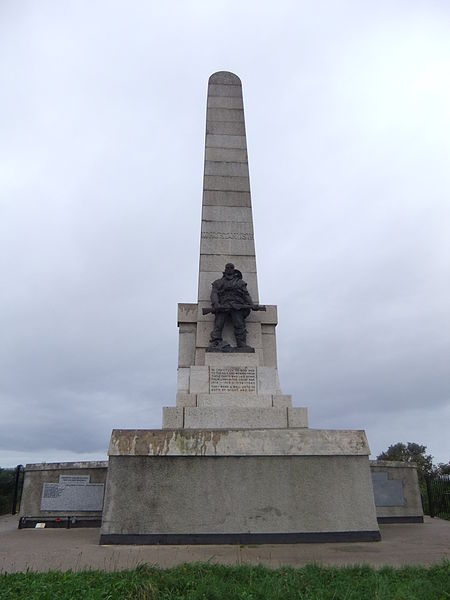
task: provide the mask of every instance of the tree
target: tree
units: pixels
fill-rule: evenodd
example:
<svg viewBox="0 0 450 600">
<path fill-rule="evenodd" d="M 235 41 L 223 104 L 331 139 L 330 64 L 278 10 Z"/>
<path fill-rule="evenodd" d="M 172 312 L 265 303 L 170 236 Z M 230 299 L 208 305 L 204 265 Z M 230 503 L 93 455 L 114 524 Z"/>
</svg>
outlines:
<svg viewBox="0 0 450 600">
<path fill-rule="evenodd" d="M 424 481 L 426 475 L 430 474 L 434 471 L 433 462 L 433 456 L 425 454 L 426 450 L 426 446 L 411 442 L 405 443 L 400 442 L 390 446 L 385 452 L 383 452 L 377 456 L 377 460 L 411 462 L 416 463 L 419 481 Z"/>
<path fill-rule="evenodd" d="M 446 463 L 440 463 L 435 467 L 433 472 L 437 475 L 440 476 L 450 476 L 450 462 Z"/>
</svg>

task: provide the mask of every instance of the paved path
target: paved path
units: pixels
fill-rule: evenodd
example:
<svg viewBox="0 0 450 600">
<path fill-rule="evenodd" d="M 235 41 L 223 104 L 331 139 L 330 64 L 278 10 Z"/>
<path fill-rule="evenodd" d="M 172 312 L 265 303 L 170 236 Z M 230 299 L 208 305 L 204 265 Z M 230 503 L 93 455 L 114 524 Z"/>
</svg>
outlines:
<svg viewBox="0 0 450 600">
<path fill-rule="evenodd" d="M 98 546 L 99 529 L 17 529 L 17 518 L 10 516 L 0 516 L 0 572 L 62 570 L 80 570 L 91 569 L 114 570 L 131 569 L 142 563 L 148 563 L 163 567 L 170 567 L 183 562 L 205 561 L 224 564 L 261 564 L 272 567 L 287 565 L 299 567 L 312 562 L 327 565 L 367 564 L 377 566 L 428 565 L 441 562 L 445 558 L 450 560 L 450 522 L 426 517 L 425 524 L 397 524 L 381 526 L 382 542 L 297 544 L 241 546 L 234 545 L 164 546 Z"/>
</svg>

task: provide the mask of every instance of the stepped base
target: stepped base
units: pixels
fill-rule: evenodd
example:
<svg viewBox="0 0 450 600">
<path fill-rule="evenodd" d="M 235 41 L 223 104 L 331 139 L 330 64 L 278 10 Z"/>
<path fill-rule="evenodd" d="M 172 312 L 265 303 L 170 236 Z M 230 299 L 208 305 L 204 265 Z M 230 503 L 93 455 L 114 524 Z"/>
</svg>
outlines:
<svg viewBox="0 0 450 600">
<path fill-rule="evenodd" d="M 267 407 L 251 407 L 251 402 L 253 398 L 249 396 L 248 401 L 250 406 L 246 407 L 234 406 L 225 407 L 221 406 L 163 407 L 163 429 L 263 429 L 304 428 L 308 428 L 308 420 L 307 409 L 302 407 L 272 407 L 272 396 L 267 396 Z M 204 396 L 204 404 L 220 401 L 220 394 Z M 262 402 L 260 396 L 257 402 Z"/>
</svg>

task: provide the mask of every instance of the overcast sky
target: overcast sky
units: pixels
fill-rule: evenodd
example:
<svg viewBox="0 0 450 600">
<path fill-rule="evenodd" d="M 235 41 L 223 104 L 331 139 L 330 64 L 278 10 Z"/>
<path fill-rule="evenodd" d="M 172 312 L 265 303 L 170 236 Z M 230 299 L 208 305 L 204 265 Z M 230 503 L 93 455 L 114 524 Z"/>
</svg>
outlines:
<svg viewBox="0 0 450 600">
<path fill-rule="evenodd" d="M 450 461 L 450 2 L 428 0 L 188 1 L 34 1 L 0 0 L 0 467 L 30 462 L 105 458 L 112 428 L 161 428 L 161 407 L 175 404 L 177 353 L 176 303 L 197 301 L 197 286 L 207 81 L 214 71 L 229 70 L 240 76 L 243 86 L 261 303 L 278 304 L 278 355 L 282 392 L 292 394 L 296 406 L 308 406 L 311 428 L 365 428 L 373 456 L 397 441 L 424 443 L 437 462 Z"/>
</svg>

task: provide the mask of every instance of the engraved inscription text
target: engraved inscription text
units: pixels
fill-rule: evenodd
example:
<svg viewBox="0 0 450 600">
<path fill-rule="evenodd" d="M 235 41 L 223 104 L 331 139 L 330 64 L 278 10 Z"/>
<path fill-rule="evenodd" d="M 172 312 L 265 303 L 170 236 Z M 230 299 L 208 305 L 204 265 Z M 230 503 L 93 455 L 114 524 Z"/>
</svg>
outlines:
<svg viewBox="0 0 450 600">
<path fill-rule="evenodd" d="M 253 240 L 254 238 L 253 233 L 232 232 L 228 232 L 224 233 L 220 232 L 202 232 L 201 236 L 203 240 L 204 239 L 224 239 L 247 240 Z"/>
<path fill-rule="evenodd" d="M 225 368 L 210 367 L 210 393 L 219 392 L 256 392 L 256 367 L 223 367 Z"/>
</svg>

